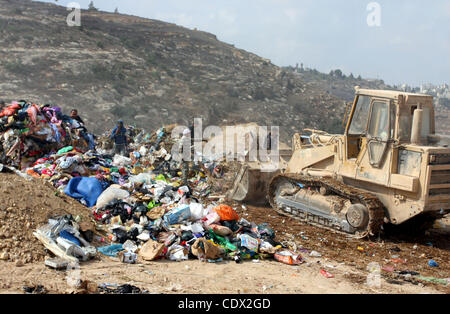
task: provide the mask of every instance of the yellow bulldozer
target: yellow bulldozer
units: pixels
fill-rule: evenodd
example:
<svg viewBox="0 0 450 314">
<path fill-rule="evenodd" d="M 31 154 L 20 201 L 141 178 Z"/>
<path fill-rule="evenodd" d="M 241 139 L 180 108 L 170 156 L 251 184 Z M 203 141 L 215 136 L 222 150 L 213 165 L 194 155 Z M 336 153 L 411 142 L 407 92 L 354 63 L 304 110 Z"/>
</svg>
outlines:
<svg viewBox="0 0 450 314">
<path fill-rule="evenodd" d="M 428 221 L 442 217 L 450 211 L 450 137 L 435 135 L 435 116 L 432 96 L 395 91 L 361 89 L 357 86 L 355 98 L 344 119 L 345 129 L 344 135 L 333 135 L 322 131 L 308 130 L 309 136 L 298 134 L 293 137 L 292 157 L 285 168 L 271 174 L 259 173 L 258 168 L 247 165 L 238 173 L 230 198 L 241 201 L 260 199 L 264 193 L 272 207 L 281 214 L 305 221 L 311 224 L 360 238 L 379 233 L 384 223 L 399 225 L 418 217 L 426 217 Z"/>
</svg>

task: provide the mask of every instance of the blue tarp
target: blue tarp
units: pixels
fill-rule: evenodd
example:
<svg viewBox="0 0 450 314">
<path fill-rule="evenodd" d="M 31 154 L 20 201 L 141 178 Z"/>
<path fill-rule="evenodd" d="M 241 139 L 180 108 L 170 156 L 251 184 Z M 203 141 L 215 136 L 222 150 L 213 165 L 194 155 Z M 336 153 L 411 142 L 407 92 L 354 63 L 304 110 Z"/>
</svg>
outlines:
<svg viewBox="0 0 450 314">
<path fill-rule="evenodd" d="M 80 200 L 85 200 L 87 207 L 93 207 L 96 203 L 98 198 L 103 191 L 103 188 L 101 183 L 98 179 L 94 178 L 86 177 L 75 177 L 70 180 L 64 191 L 65 194 L 75 199 Z"/>
<path fill-rule="evenodd" d="M 114 245 L 106 246 L 97 248 L 100 253 L 107 256 L 116 257 L 119 252 L 124 250 L 122 244 L 116 244 Z"/>
</svg>

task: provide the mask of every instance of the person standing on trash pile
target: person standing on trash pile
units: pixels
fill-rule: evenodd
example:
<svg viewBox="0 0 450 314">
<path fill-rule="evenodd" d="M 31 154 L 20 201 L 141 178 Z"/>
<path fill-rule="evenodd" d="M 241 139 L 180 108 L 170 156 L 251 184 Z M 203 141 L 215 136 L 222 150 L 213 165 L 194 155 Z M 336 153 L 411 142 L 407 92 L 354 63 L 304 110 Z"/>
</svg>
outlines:
<svg viewBox="0 0 450 314">
<path fill-rule="evenodd" d="M 183 185 L 188 185 L 188 178 L 190 170 L 190 162 L 192 157 L 191 152 L 192 136 L 191 132 L 189 128 L 188 128 L 183 131 L 183 135 L 181 139 L 181 142 L 183 146 L 183 157 L 181 166 L 182 170 L 182 179 Z M 184 149 L 186 148 L 189 147 L 189 151 L 185 153 Z"/>
<path fill-rule="evenodd" d="M 79 117 L 77 109 L 72 109 L 70 116 L 73 119 L 77 121 L 82 125 L 84 126 L 84 121 L 80 118 L 82 117 Z"/>
<path fill-rule="evenodd" d="M 93 134 L 88 134 L 86 126 L 85 128 L 84 122 L 78 114 L 78 113 L 77 109 L 72 109 L 71 111 L 70 118 L 77 121 L 80 126 L 76 129 L 80 131 L 79 132 L 80 136 L 84 138 L 84 139 L 88 145 L 90 150 L 94 150 L 95 148 L 95 142 Z"/>
<path fill-rule="evenodd" d="M 128 142 L 126 134 L 128 130 L 124 127 L 123 120 L 119 120 L 117 126 L 112 130 L 110 138 L 114 140 L 115 146 L 115 153 L 120 155 L 125 156 L 127 152 L 127 148 Z"/>
</svg>

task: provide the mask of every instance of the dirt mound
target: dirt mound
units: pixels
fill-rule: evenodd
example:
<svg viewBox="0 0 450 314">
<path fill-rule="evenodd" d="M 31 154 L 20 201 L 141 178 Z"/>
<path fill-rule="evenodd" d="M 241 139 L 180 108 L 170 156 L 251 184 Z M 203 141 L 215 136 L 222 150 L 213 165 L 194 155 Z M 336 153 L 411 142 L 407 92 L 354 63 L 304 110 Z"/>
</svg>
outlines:
<svg viewBox="0 0 450 314">
<path fill-rule="evenodd" d="M 89 210 L 85 207 L 74 200 L 64 195 L 58 195 L 56 190 L 40 180 L 34 179 L 30 181 L 14 174 L 6 174 L 2 173 L 0 176 L 0 196 L 1 200 L 0 207 L 0 259 L 15 262 L 19 265 L 43 260 L 45 255 L 44 246 L 33 236 L 33 232 L 40 226 L 47 223 L 48 218 L 63 215 L 71 214 L 75 216 L 79 215 L 86 219 L 89 214 Z"/>
</svg>

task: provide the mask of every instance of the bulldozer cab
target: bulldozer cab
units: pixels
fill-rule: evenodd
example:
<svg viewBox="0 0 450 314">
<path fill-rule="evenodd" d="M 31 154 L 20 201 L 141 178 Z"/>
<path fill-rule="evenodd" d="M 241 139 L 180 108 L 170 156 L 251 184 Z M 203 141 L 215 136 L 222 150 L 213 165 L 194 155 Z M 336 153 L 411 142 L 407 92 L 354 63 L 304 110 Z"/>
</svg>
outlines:
<svg viewBox="0 0 450 314">
<path fill-rule="evenodd" d="M 423 114 L 420 132 L 420 137 L 425 140 L 429 135 L 434 134 L 434 113 L 432 105 L 432 100 L 427 96 L 421 97 L 415 94 L 415 98 L 406 100 L 399 92 L 380 91 L 362 90 L 358 89 L 354 102 L 347 124 L 345 132 L 346 145 L 346 160 L 360 163 L 366 154 L 370 164 L 374 168 L 381 168 L 386 158 L 386 152 L 390 143 L 407 144 L 411 143 L 413 128 L 413 120 L 416 109 L 421 108 Z"/>
<path fill-rule="evenodd" d="M 352 118 L 349 122 L 346 130 L 347 144 L 347 159 L 356 161 L 362 157 L 363 148 L 367 147 L 368 155 L 371 165 L 375 167 L 379 167 L 383 160 L 388 143 L 393 139 L 395 128 L 395 107 L 391 100 L 387 99 L 376 98 L 364 95 L 359 95 L 356 99 Z"/>
</svg>

